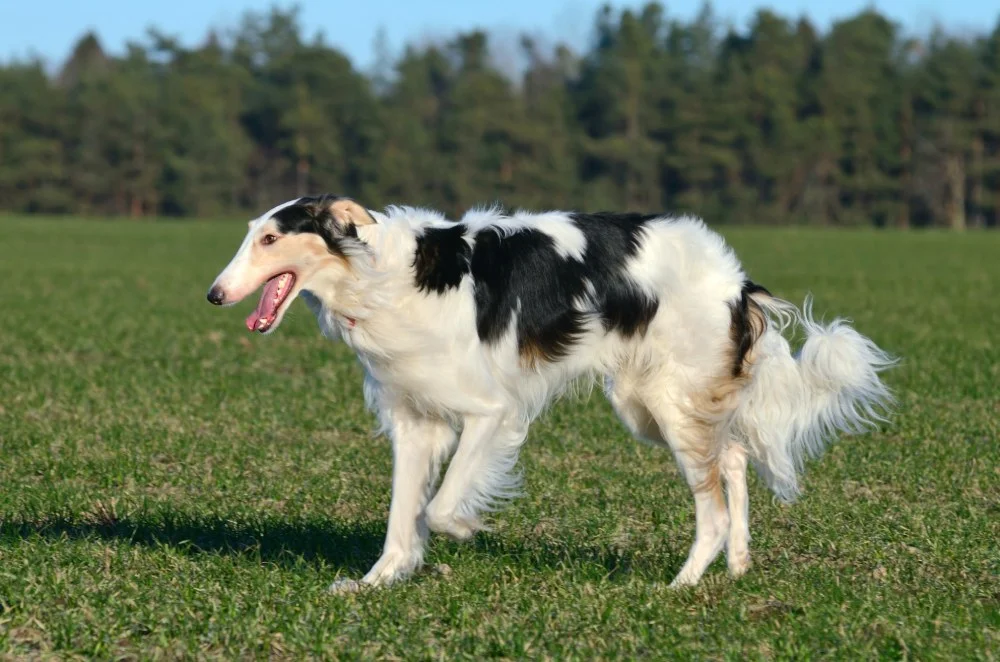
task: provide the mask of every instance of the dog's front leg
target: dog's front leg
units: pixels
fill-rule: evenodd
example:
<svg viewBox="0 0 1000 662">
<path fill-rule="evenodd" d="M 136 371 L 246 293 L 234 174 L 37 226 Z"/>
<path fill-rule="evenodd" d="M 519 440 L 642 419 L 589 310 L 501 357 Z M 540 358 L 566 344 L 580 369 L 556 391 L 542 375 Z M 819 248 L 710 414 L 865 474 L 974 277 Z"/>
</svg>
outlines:
<svg viewBox="0 0 1000 662">
<path fill-rule="evenodd" d="M 459 445 L 437 494 L 427 508 L 427 522 L 430 529 L 457 539 L 467 539 L 484 526 L 480 521 L 480 513 L 511 497 L 517 492 L 520 477 L 514 472 L 519 450 L 527 434 L 527 424 L 512 420 L 507 412 L 501 411 L 495 415 L 470 417 L 466 419 Z"/>
<path fill-rule="evenodd" d="M 421 417 L 406 409 L 393 409 L 390 413 L 393 450 L 393 468 L 392 493 L 386 537 L 381 557 L 360 581 L 346 579 L 335 582 L 330 589 L 334 591 L 347 591 L 356 590 L 366 585 L 375 586 L 387 585 L 407 577 L 422 564 L 426 540 L 428 536 L 424 510 L 442 463 L 453 447 L 456 437 L 454 430 L 445 422 Z"/>
</svg>

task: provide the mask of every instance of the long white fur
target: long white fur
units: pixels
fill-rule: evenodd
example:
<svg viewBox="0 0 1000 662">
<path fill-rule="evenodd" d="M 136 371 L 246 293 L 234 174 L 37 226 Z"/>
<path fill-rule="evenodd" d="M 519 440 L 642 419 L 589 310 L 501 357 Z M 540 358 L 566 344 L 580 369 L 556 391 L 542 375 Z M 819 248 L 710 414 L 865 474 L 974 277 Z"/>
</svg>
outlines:
<svg viewBox="0 0 1000 662">
<path fill-rule="evenodd" d="M 804 309 L 759 293 L 753 298 L 766 312 L 766 329 L 753 348 L 749 375 L 723 413 L 699 410 L 705 395 L 731 374 L 733 347 L 730 304 L 739 298 L 746 275 L 729 246 L 697 218 L 664 218 L 647 223 L 638 252 L 620 275 L 635 288 L 660 302 L 646 334 L 629 339 L 604 331 L 598 318 L 587 322 L 587 332 L 564 359 L 527 368 L 520 359 L 513 324 L 499 343 L 487 346 L 478 339 L 471 280 L 443 294 L 419 292 L 414 285 L 413 264 L 416 239 L 424 230 L 447 223 L 437 212 L 396 206 L 373 214 L 378 223 L 357 228 L 368 248 L 350 256 L 353 277 L 305 284 L 305 297 L 326 336 L 343 339 L 356 353 L 365 371 L 365 398 L 394 444 L 393 496 L 383 556 L 360 582 L 380 586 L 406 577 L 421 564 L 429 529 L 465 539 L 484 526 L 480 516 L 518 493 L 517 460 L 531 421 L 576 381 L 603 376 L 608 396 L 620 418 L 637 436 L 670 446 L 696 496 L 696 542 L 674 585 L 695 584 L 710 562 L 726 546 L 731 574 L 741 575 L 750 564 L 746 469 L 748 458 L 779 497 L 791 500 L 798 492 L 797 474 L 805 457 L 818 454 L 837 434 L 856 432 L 877 421 L 890 396 L 877 374 L 893 360 L 842 320 L 824 326 L 813 319 L 808 300 Z M 479 209 L 462 219 L 472 230 L 498 226 L 506 234 L 525 226 L 550 235 L 562 256 L 582 257 L 587 240 L 564 212 L 504 216 L 496 209 Z M 806 340 L 797 356 L 781 333 L 794 324 L 805 332 Z M 714 473 L 726 484 L 728 499 L 720 502 L 721 489 L 703 491 Z M 439 489 L 433 489 L 441 465 L 455 453 Z M 338 589 L 357 588 L 357 581 L 338 582 Z"/>
<path fill-rule="evenodd" d="M 852 328 L 846 320 L 837 319 L 825 326 L 813 320 L 811 297 L 807 299 L 801 311 L 786 303 L 764 297 L 759 302 L 774 319 L 758 342 L 758 352 L 752 379 L 746 390 L 742 405 L 738 408 L 735 427 L 749 449 L 757 471 L 779 498 L 789 503 L 799 495 L 797 477 L 807 457 L 818 457 L 828 443 L 841 433 L 859 433 L 885 419 L 884 412 L 894 399 L 877 374 L 896 363 L 894 359 Z M 793 356 L 788 342 L 778 331 L 790 321 L 804 330 L 806 339 L 800 350 Z"/>
</svg>

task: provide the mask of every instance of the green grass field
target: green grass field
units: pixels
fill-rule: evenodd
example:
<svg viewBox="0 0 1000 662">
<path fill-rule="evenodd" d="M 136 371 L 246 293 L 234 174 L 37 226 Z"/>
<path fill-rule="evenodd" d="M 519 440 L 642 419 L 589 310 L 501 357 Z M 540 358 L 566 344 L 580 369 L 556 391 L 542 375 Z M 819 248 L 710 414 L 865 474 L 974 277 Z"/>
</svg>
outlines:
<svg viewBox="0 0 1000 662">
<path fill-rule="evenodd" d="M 389 501 L 390 451 L 387 441 L 369 435 L 374 423 L 362 404 L 359 368 L 347 350 L 322 339 L 304 304 L 296 303 L 280 331 L 269 338 L 248 335 L 241 321 L 252 303 L 221 311 L 204 302 L 205 291 L 239 243 L 246 226 L 241 222 L 141 224 L 1 218 L 0 305 L 6 320 L 0 339 L 0 657 L 239 657 L 431 658 L 998 659 L 1000 638 L 1000 235 L 895 234 L 790 230 L 728 232 L 754 279 L 793 301 L 813 291 L 818 315 L 843 315 L 905 362 L 886 377 L 901 401 L 894 423 L 876 434 L 844 439 L 806 471 L 804 497 L 792 507 L 778 505 L 755 478 L 751 480 L 754 568 L 740 581 L 731 581 L 718 560 L 698 588 L 673 592 L 666 587 L 685 557 L 693 535 L 693 502 L 668 453 L 632 442 L 601 396 L 561 403 L 535 425 L 522 457 L 528 494 L 493 519 L 494 529 L 465 544 L 433 538 L 426 569 L 407 585 L 354 595 L 329 595 L 324 589 L 339 576 L 359 576 L 379 555 Z"/>
</svg>

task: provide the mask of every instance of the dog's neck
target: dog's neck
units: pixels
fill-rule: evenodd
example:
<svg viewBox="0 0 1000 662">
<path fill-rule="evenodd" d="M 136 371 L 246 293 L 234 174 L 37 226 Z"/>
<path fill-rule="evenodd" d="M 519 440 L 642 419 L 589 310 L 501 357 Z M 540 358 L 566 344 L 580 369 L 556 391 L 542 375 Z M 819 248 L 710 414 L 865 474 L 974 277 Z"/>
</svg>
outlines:
<svg viewBox="0 0 1000 662">
<path fill-rule="evenodd" d="M 368 255 L 351 255 L 351 272 L 346 275 L 342 272 L 318 275 L 310 285 L 310 291 L 303 297 L 316 316 L 324 335 L 331 338 L 338 337 L 361 355 L 385 360 L 408 348 L 399 345 L 413 339 L 397 331 L 402 319 L 407 319 L 403 310 L 410 302 L 412 294 L 412 256 L 415 243 L 412 232 L 398 225 L 394 227 L 366 226 L 360 236 L 373 248 Z"/>
<path fill-rule="evenodd" d="M 360 317 L 364 319 L 370 316 L 369 307 L 363 300 L 361 288 L 349 280 L 341 279 L 330 279 L 330 282 L 324 282 L 321 277 L 318 283 L 312 284 L 309 291 L 303 291 L 303 298 L 316 315 L 325 314 L 332 314 L 342 317 L 356 320 Z"/>
</svg>

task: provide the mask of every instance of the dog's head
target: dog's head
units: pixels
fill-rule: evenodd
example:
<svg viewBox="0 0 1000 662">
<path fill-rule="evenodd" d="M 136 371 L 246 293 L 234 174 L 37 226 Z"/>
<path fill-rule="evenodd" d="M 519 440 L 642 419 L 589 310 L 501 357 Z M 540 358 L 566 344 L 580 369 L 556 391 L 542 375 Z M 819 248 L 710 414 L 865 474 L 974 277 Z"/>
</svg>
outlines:
<svg viewBox="0 0 1000 662">
<path fill-rule="evenodd" d="M 337 281 L 350 275 L 350 258 L 363 252 L 364 244 L 358 239 L 358 227 L 375 223 L 375 219 L 365 208 L 350 199 L 331 195 L 301 198 L 282 204 L 249 223 L 249 230 L 242 244 L 229 264 L 217 277 L 208 294 L 209 303 L 226 306 L 236 304 L 263 285 L 263 291 L 257 308 L 246 320 L 247 330 L 268 333 L 277 328 L 292 301 L 301 291 L 312 291 L 321 286 L 325 289 L 336 286 Z"/>
</svg>

